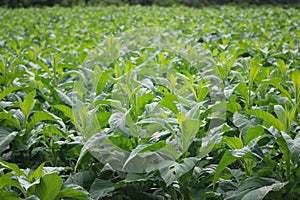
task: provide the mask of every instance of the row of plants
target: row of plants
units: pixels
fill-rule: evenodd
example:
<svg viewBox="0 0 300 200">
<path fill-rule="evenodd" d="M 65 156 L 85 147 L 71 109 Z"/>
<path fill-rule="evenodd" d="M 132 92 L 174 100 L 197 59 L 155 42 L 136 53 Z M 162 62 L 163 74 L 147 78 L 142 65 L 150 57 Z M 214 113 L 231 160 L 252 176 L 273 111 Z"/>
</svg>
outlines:
<svg viewBox="0 0 300 200">
<path fill-rule="evenodd" d="M 299 2 L 296 0 L 236 0 L 179 0 L 0 0 L 0 6 L 6 6 L 12 8 L 24 7 L 45 6 L 62 6 L 66 7 L 77 6 L 92 6 L 99 5 L 103 6 L 112 5 L 141 5 L 148 6 L 152 5 L 163 6 L 168 6 L 181 5 L 193 7 L 198 7 L 222 5 L 226 5 L 226 4 L 243 6 L 256 5 L 276 5 L 280 6 L 285 5 L 295 6 L 299 6 Z"/>
<path fill-rule="evenodd" d="M 43 200 L 68 199 L 238 199 L 297 199 L 299 195 L 300 110 L 300 70 L 299 49 L 300 39 L 299 12 L 296 8 L 256 7 L 246 9 L 235 7 L 224 7 L 197 9 L 178 7 L 172 8 L 129 6 L 125 7 L 61 8 L 0 9 L 1 16 L 0 52 L 0 199 L 39 199 Z"/>
</svg>

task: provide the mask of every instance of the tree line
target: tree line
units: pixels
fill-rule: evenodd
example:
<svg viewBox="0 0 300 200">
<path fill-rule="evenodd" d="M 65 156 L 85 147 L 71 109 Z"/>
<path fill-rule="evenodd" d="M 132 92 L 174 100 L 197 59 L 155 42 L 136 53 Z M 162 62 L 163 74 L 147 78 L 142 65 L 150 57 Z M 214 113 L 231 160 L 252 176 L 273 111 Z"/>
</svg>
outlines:
<svg viewBox="0 0 300 200">
<path fill-rule="evenodd" d="M 19 7 L 56 6 L 56 5 L 68 7 L 71 6 L 81 6 L 104 5 L 134 5 L 138 4 L 143 5 L 155 5 L 162 6 L 183 5 L 193 7 L 198 7 L 216 5 L 232 4 L 233 5 L 295 5 L 300 3 L 300 0 L 0 0 L 0 6 L 5 7 L 15 8 Z"/>
</svg>

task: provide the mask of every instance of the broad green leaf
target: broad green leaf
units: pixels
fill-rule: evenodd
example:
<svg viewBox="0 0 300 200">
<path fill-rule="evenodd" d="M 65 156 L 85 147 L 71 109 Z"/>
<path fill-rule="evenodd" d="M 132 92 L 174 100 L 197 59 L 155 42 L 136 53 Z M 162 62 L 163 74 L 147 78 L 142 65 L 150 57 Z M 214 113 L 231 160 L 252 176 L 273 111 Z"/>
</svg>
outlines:
<svg viewBox="0 0 300 200">
<path fill-rule="evenodd" d="M 13 141 L 17 134 L 17 132 L 11 132 L 4 127 L 0 127 L 0 155 L 7 149 L 12 141 Z"/>
<path fill-rule="evenodd" d="M 135 144 L 134 140 L 128 137 L 121 135 L 119 136 L 114 136 L 116 137 L 111 136 L 107 139 L 110 141 L 116 146 L 126 151 L 130 151 L 134 148 Z"/>
<path fill-rule="evenodd" d="M 56 199 L 73 198 L 77 200 L 90 200 L 90 198 L 87 191 L 86 191 L 81 187 L 77 185 L 67 185 L 67 187 L 61 190 L 58 194 L 56 198 Z"/>
<path fill-rule="evenodd" d="M 25 117 L 25 119 L 28 119 L 28 117 L 35 104 L 35 101 L 37 100 L 34 99 L 36 94 L 35 90 L 34 90 L 31 92 L 25 97 L 23 102 L 20 102 L 20 105 L 23 113 Z"/>
<path fill-rule="evenodd" d="M 290 99 L 291 101 L 291 96 L 289 92 L 281 85 L 280 86 L 280 82 L 282 82 L 282 79 L 278 79 L 274 78 L 269 80 L 267 79 L 268 80 L 264 80 L 263 79 L 262 84 L 269 84 L 275 86 L 283 95 L 284 96 Z"/>
<path fill-rule="evenodd" d="M 267 178 L 251 178 L 253 177 L 246 179 L 242 184 L 232 195 L 225 199 L 230 200 L 252 200 L 254 199 L 259 200 L 263 200 L 264 198 L 269 192 L 274 191 L 278 191 L 282 188 L 287 184 L 287 182 L 283 183 L 280 182 L 273 179 Z"/>
<path fill-rule="evenodd" d="M 40 60 L 36 60 L 35 63 L 37 64 L 47 72 L 47 75 L 48 73 L 51 77 L 52 75 L 52 74 L 50 70 L 46 64 Z"/>
<path fill-rule="evenodd" d="M 72 97 L 70 97 L 66 94 L 60 90 L 59 89 L 55 89 L 55 90 L 62 101 L 64 103 L 69 106 L 73 106 L 73 102 L 71 98 Z"/>
<path fill-rule="evenodd" d="M 64 183 L 64 184 L 69 185 L 78 185 L 84 188 L 89 188 L 90 186 L 94 181 L 96 177 L 96 173 L 95 172 L 85 171 L 80 171 L 80 172 L 73 174 L 70 176 L 68 178 Z"/>
<path fill-rule="evenodd" d="M 178 113 L 178 109 L 175 103 L 174 102 L 174 101 L 178 101 L 178 98 L 174 95 L 165 95 L 161 101 L 160 102 L 161 105 L 165 107 L 170 109 L 174 114 L 177 114 Z"/>
<path fill-rule="evenodd" d="M 208 87 L 202 87 L 202 86 L 200 83 L 198 86 L 198 95 L 197 93 L 198 98 L 197 100 L 198 102 L 202 102 L 208 94 L 210 90 Z"/>
<path fill-rule="evenodd" d="M 56 173 L 52 173 L 54 174 L 47 174 L 41 178 L 40 182 L 37 186 L 36 184 L 35 192 L 36 194 L 40 199 L 41 200 L 55 200 L 61 189 L 63 181 L 62 180 Z"/>
<path fill-rule="evenodd" d="M 61 137 L 62 138 L 68 139 L 67 138 L 67 137 L 66 133 L 61 130 L 54 125 L 46 125 L 45 128 L 44 128 L 40 131 L 35 132 L 35 134 L 41 134 L 39 135 L 49 136 L 56 135 Z"/>
<path fill-rule="evenodd" d="M 274 112 L 276 113 L 278 120 L 285 124 L 286 122 L 286 118 L 287 120 L 286 115 L 286 113 L 284 108 L 280 105 L 275 105 L 274 108 Z"/>
<path fill-rule="evenodd" d="M 11 113 L 1 112 L 0 115 L 0 120 L 7 120 L 14 124 L 19 128 L 21 128 L 20 123 L 20 121 L 14 118 L 12 114 Z"/>
<path fill-rule="evenodd" d="M 234 137 L 228 137 L 224 136 L 223 138 L 224 142 L 228 144 L 232 149 L 241 149 L 243 148 L 243 144 L 240 138 Z"/>
<path fill-rule="evenodd" d="M 214 188 L 217 181 L 218 181 L 221 176 L 222 171 L 229 165 L 236 161 L 238 158 L 233 156 L 228 150 L 226 150 L 222 157 L 222 158 L 218 164 L 218 165 L 215 172 L 213 180 L 213 186 Z"/>
<path fill-rule="evenodd" d="M 295 98 L 297 102 L 296 101 L 296 105 L 299 105 L 300 103 L 299 104 L 300 98 L 300 70 L 298 69 L 294 70 L 291 74 L 291 76 L 293 84 L 295 94 Z"/>
<path fill-rule="evenodd" d="M 108 196 L 110 192 L 114 191 L 114 185 L 110 180 L 106 180 L 96 179 L 92 185 L 91 184 L 90 194 L 92 199 L 97 200 L 101 199 Z"/>
<path fill-rule="evenodd" d="M 252 120 L 247 119 L 246 116 L 243 115 L 237 112 L 235 112 L 233 116 L 233 121 L 234 125 L 238 127 L 240 131 L 243 135 L 244 137 L 249 128 L 256 125 L 254 121 Z"/>
<path fill-rule="evenodd" d="M 246 111 L 246 114 L 253 115 L 264 120 L 264 122 L 268 127 L 273 126 L 279 130 L 282 131 L 284 130 L 284 127 L 282 123 L 271 114 L 265 111 L 261 110 L 250 110 Z"/>
<path fill-rule="evenodd" d="M 181 125 L 181 133 L 182 143 L 183 153 L 187 151 L 190 145 L 193 141 L 193 139 L 198 132 L 201 124 L 199 120 L 184 120 Z"/>
<path fill-rule="evenodd" d="M 136 147 L 136 148 L 131 151 L 130 155 L 127 159 L 123 166 L 123 169 L 125 169 L 128 163 L 135 157 L 139 154 L 142 153 L 149 151 L 158 150 L 164 147 L 165 145 L 166 147 L 166 143 L 163 139 L 163 141 L 160 141 L 156 143 L 150 144 L 141 144 Z"/>
<path fill-rule="evenodd" d="M 42 177 L 43 175 L 43 168 L 45 164 L 45 162 L 43 162 L 43 163 L 39 165 L 39 166 L 34 172 L 30 174 L 28 178 L 30 182 L 32 182 L 36 181 Z"/>
<path fill-rule="evenodd" d="M 249 91 L 245 83 L 244 82 L 240 82 L 235 89 L 243 98 L 248 106 L 250 105 L 248 105 L 249 101 Z"/>
<path fill-rule="evenodd" d="M 96 88 L 96 96 L 100 95 L 105 87 L 106 84 L 109 79 L 111 72 L 112 71 L 106 71 L 102 73 L 98 78 L 98 80 Z"/>
<path fill-rule="evenodd" d="M 110 99 L 104 100 L 96 100 L 95 98 L 95 103 L 97 103 L 99 105 L 105 105 L 112 106 L 112 107 L 117 109 L 120 110 L 120 111 L 125 113 L 127 111 L 126 108 L 124 108 L 121 102 L 117 100 Z"/>
<path fill-rule="evenodd" d="M 237 112 L 241 110 L 241 105 L 239 103 L 235 102 L 227 102 L 226 105 L 226 109 L 231 112 L 233 113 Z"/>
<path fill-rule="evenodd" d="M 222 137 L 223 133 L 220 129 L 220 127 L 216 127 L 216 128 L 211 129 L 207 135 L 201 139 L 201 146 L 199 150 L 198 156 L 196 157 L 201 158 L 202 158 L 206 156 L 212 151 L 215 146 L 216 145 L 222 141 Z"/>
<path fill-rule="evenodd" d="M 131 135 L 136 137 L 137 135 L 138 134 L 136 125 L 134 124 L 130 114 L 131 109 L 125 113 L 117 112 L 112 114 L 109 120 L 109 124 L 111 129 L 116 131 L 120 131 L 129 136 Z"/>
<path fill-rule="evenodd" d="M 171 125 L 166 119 L 156 118 L 148 118 L 141 120 L 136 123 L 137 125 L 144 124 L 157 124 L 162 125 L 160 126 L 168 130 L 172 133 L 174 133 L 173 129 Z"/>
<path fill-rule="evenodd" d="M 36 195 L 32 195 L 30 196 L 25 198 L 25 200 L 40 200 Z"/>
<path fill-rule="evenodd" d="M 0 176 L 0 191 L 4 189 L 6 187 L 13 187 L 18 188 L 24 195 L 25 193 L 24 189 L 23 189 L 18 181 L 12 179 L 11 176 L 12 178 L 12 173 L 7 173 L 2 176 Z M 0 194 L 2 193 L 1 191 Z"/>
<path fill-rule="evenodd" d="M 98 120 L 99 124 L 101 127 L 105 127 L 109 124 L 109 120 L 112 114 L 112 112 L 102 112 L 96 115 L 96 116 Z"/>
<path fill-rule="evenodd" d="M 288 148 L 294 160 L 297 162 L 299 161 L 300 149 L 300 134 L 296 135 L 296 136 L 294 140 L 287 134 L 283 132 L 282 131 L 282 136 L 285 140 Z"/>
<path fill-rule="evenodd" d="M 165 182 L 167 187 L 171 185 L 174 181 L 178 180 L 181 176 L 187 173 L 194 168 L 198 160 L 197 158 L 191 157 L 189 158 L 187 158 L 183 159 L 181 163 L 175 162 L 175 161 L 170 163 L 168 167 L 161 169 L 160 170 L 160 174 L 163 179 Z"/>
<path fill-rule="evenodd" d="M 44 111 L 36 111 L 30 119 L 30 122 L 28 123 L 26 131 L 28 131 L 28 132 L 33 129 L 34 126 L 38 123 L 44 121 L 51 121 L 55 123 L 57 123 L 61 125 L 64 130 L 65 128 L 65 126 L 63 121 L 58 117 L 54 115 Z"/>
<path fill-rule="evenodd" d="M 283 60 L 278 58 L 277 60 L 276 58 L 276 62 L 278 67 L 284 76 L 287 74 L 288 66 L 288 64 L 287 66 Z"/>
<path fill-rule="evenodd" d="M 1 191 L 0 194 L 0 199 L 3 200 L 21 200 L 23 199 L 18 196 L 20 196 L 17 192 L 7 191 Z"/>
<path fill-rule="evenodd" d="M 138 113 L 140 110 L 140 109 L 144 107 L 147 102 L 148 101 L 149 101 L 155 97 L 152 93 L 148 93 L 144 94 L 138 98 L 136 104 L 136 108 L 135 108 L 137 112 L 137 115 Z"/>
<path fill-rule="evenodd" d="M 81 151 L 75 167 L 75 171 L 76 170 L 84 156 L 91 150 L 94 148 L 97 148 L 97 146 L 105 141 L 109 136 L 107 133 L 103 133 L 101 132 L 99 133 L 94 135 L 85 142 L 83 147 Z"/>
<path fill-rule="evenodd" d="M 70 118 L 72 122 L 76 127 L 76 128 L 80 128 L 80 127 L 77 120 L 78 120 L 74 111 L 74 109 L 73 111 L 70 107 L 63 105 L 52 105 L 52 107 L 59 110 L 65 114 L 63 115 L 65 115 L 69 118 Z"/>
<path fill-rule="evenodd" d="M 1 91 L 0 96 L 0 101 L 9 94 L 15 91 L 23 89 L 17 86 L 13 86 L 11 87 L 5 88 L 5 89 Z"/>
<path fill-rule="evenodd" d="M 287 132 L 288 132 L 289 125 L 287 124 L 288 122 L 288 116 L 286 116 L 287 113 L 284 108 L 280 105 L 275 105 L 274 107 L 274 111 L 276 114 L 278 119 L 282 124 L 284 127 L 284 131 Z"/>
<path fill-rule="evenodd" d="M 277 136 L 276 141 L 282 154 L 283 154 L 283 158 L 286 162 L 290 163 L 291 157 L 291 153 L 286 140 L 287 139 L 291 145 L 293 143 L 291 138 L 286 137 L 285 139 L 282 135 L 278 135 L 280 136 Z"/>
<path fill-rule="evenodd" d="M 259 57 L 255 57 L 250 61 L 250 65 L 249 80 L 249 88 L 253 88 L 252 87 L 254 80 L 258 73 L 260 69 L 260 59 Z"/>
<path fill-rule="evenodd" d="M 260 136 L 264 133 L 264 128 L 260 125 L 255 125 L 257 126 L 253 126 L 249 128 L 246 134 L 245 141 L 245 145 L 248 145 L 250 141 Z"/>
<path fill-rule="evenodd" d="M 5 168 L 13 171 L 19 176 L 23 176 L 21 175 L 25 176 L 25 172 L 23 170 L 19 169 L 18 165 L 11 163 L 5 162 L 7 161 L 0 160 L 0 165 Z"/>
</svg>

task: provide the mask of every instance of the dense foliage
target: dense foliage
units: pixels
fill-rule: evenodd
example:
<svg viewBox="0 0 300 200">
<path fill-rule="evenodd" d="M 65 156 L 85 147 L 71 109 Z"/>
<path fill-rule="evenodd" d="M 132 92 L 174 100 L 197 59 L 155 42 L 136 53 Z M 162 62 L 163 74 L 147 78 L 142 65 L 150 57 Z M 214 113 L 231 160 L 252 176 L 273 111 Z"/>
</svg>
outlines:
<svg viewBox="0 0 300 200">
<path fill-rule="evenodd" d="M 166 8 L 134 6 L 136 7 L 60 8 L 0 9 L 0 109 L 0 199 L 107 199 L 228 199 L 232 200 L 273 199 L 297 199 L 300 191 L 300 47 L 300 11 L 294 8 L 256 7 L 245 9 L 234 7 L 224 7 L 196 9 L 181 7 Z"/>
<path fill-rule="evenodd" d="M 6 6 L 14 8 L 19 7 L 42 6 L 53 6 L 57 5 L 64 6 L 73 6 L 77 5 L 81 6 L 92 5 L 126 5 L 124 4 L 135 5 L 139 4 L 142 5 L 156 5 L 163 6 L 182 5 L 196 7 L 210 6 L 217 5 L 223 5 L 227 4 L 244 6 L 251 5 L 299 5 L 299 0 L 0 0 L 0 6 Z"/>
</svg>

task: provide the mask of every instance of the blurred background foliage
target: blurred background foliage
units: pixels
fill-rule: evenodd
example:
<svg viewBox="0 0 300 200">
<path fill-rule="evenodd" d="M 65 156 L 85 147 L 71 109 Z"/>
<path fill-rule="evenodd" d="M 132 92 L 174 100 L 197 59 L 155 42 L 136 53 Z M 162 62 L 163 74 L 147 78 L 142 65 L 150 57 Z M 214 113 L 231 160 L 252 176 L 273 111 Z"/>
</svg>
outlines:
<svg viewBox="0 0 300 200">
<path fill-rule="evenodd" d="M 55 6 L 57 5 L 65 7 L 78 6 L 83 6 L 106 5 L 134 5 L 138 4 L 147 6 L 148 5 L 168 6 L 179 5 L 183 5 L 193 7 L 198 7 L 220 5 L 228 4 L 235 5 L 243 6 L 256 5 L 300 5 L 300 0 L 0 0 L 0 6 L 5 7 L 15 8 L 20 7 L 32 7 L 51 6 Z"/>
</svg>

